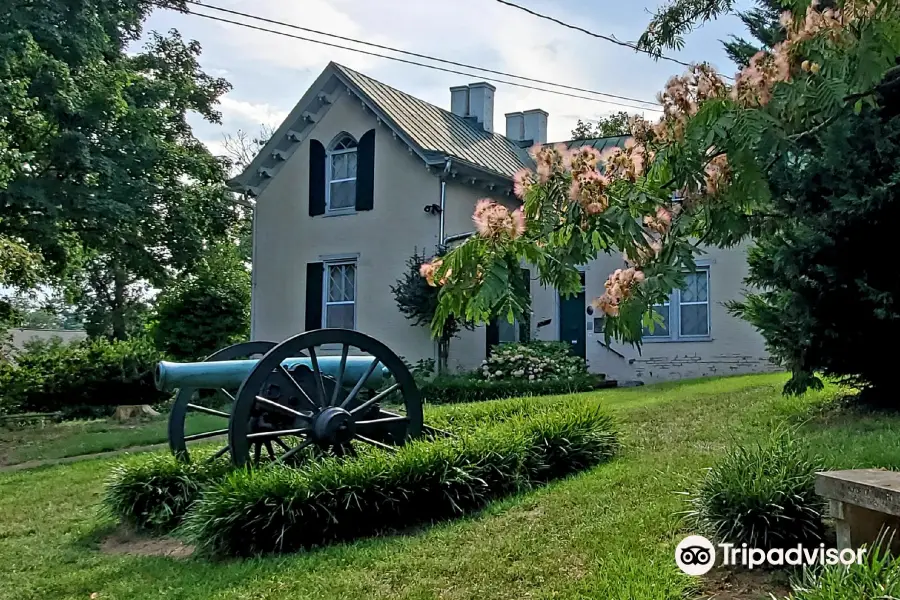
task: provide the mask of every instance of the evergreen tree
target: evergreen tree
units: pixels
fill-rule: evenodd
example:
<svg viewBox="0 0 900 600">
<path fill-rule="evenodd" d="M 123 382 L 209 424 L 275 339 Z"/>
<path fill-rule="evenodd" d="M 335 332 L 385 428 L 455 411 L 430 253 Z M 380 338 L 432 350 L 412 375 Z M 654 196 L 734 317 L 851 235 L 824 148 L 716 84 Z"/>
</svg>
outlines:
<svg viewBox="0 0 900 600">
<path fill-rule="evenodd" d="M 770 49 L 785 38 L 785 30 L 779 21 L 781 14 L 785 9 L 781 0 L 757 0 L 756 6 L 746 11 L 738 12 L 738 16 L 747 28 L 755 41 L 749 41 L 739 36 L 730 35 L 730 41 L 723 42 L 727 55 L 741 68 L 746 67 L 751 57 L 759 51 Z"/>
</svg>

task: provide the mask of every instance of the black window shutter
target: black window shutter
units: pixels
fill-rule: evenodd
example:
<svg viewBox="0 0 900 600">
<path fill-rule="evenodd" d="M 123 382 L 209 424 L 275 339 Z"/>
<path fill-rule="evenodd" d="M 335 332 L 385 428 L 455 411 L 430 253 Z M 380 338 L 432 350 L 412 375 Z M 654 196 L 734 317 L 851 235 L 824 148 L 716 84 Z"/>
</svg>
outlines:
<svg viewBox="0 0 900 600">
<path fill-rule="evenodd" d="M 323 296 L 324 264 L 320 262 L 307 263 L 306 282 L 305 330 L 309 331 L 323 328 L 322 312 L 323 308 Z"/>
<path fill-rule="evenodd" d="M 519 323 L 519 342 L 526 342 L 530 341 L 530 314 L 526 311 Z M 522 269 L 522 275 L 524 280 L 524 284 L 529 296 L 529 301 L 528 305 L 530 306 L 530 292 L 531 274 L 530 269 Z"/>
<path fill-rule="evenodd" d="M 375 129 L 365 133 L 358 142 L 357 160 L 356 201 L 355 206 L 357 211 L 372 210 L 374 205 L 375 150 Z"/>
<path fill-rule="evenodd" d="M 486 337 L 486 357 L 490 357 L 493 347 L 499 344 L 499 329 L 497 321 L 497 316 L 488 322 L 485 327 Z"/>
<path fill-rule="evenodd" d="M 325 212 L 325 194 L 326 153 L 324 145 L 319 140 L 311 139 L 309 151 L 310 155 L 309 174 L 309 216 L 323 215 Z"/>
</svg>

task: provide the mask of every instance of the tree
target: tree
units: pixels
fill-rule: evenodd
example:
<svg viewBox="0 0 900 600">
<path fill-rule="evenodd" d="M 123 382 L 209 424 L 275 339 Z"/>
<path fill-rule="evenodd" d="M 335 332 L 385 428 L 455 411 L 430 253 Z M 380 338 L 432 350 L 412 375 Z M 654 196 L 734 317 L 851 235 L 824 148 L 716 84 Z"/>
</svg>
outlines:
<svg viewBox="0 0 900 600">
<path fill-rule="evenodd" d="M 877 339 L 889 339 L 900 330 L 900 311 L 895 300 L 900 297 L 900 281 L 894 276 L 893 225 L 900 216 L 900 118 L 884 121 L 868 106 L 858 115 L 846 115 L 797 143 L 791 158 L 776 161 L 769 173 L 774 199 L 768 210 L 771 222 L 780 218 L 780 226 L 759 232 L 749 253 L 750 272 L 746 282 L 762 292 L 748 294 L 744 301 L 730 304 L 732 311 L 748 320 L 763 334 L 770 352 L 794 373 L 787 391 L 801 392 L 810 386 L 822 387 L 814 372 L 837 377 L 863 388 L 870 400 L 895 402 L 894 394 L 877 394 L 893 388 L 893 355 L 878 350 Z"/>
<path fill-rule="evenodd" d="M 741 68 L 747 67 L 752 57 L 761 50 L 770 50 L 785 39 L 786 31 L 779 20 L 785 9 L 781 0 L 757 0 L 756 6 L 746 11 L 739 12 L 738 16 L 747 28 L 756 42 L 749 41 L 738 36 L 730 35 L 730 41 L 722 42 L 730 59 Z"/>
<path fill-rule="evenodd" d="M 237 247 L 232 242 L 226 242 L 211 249 L 200 264 L 196 272 L 163 292 L 157 300 L 155 314 L 149 330 L 156 347 L 162 352 L 176 359 L 189 360 L 199 360 L 226 346 L 249 338 L 250 328 L 250 275 L 244 264 Z"/>
<path fill-rule="evenodd" d="M 257 134 L 251 135 L 245 131 L 240 129 L 234 134 L 225 134 L 224 139 L 224 148 L 233 174 L 238 173 L 246 168 L 274 135 L 274 128 L 262 123 Z"/>
<path fill-rule="evenodd" d="M 593 124 L 589 121 L 585 122 L 578 118 L 577 124 L 571 133 L 573 140 L 581 140 L 628 135 L 630 115 L 622 110 L 602 118 Z"/>
<path fill-rule="evenodd" d="M 391 289 L 401 313 L 412 322 L 412 326 L 428 326 L 434 318 L 437 308 L 440 287 L 432 285 L 426 277 L 423 267 L 427 269 L 433 264 L 423 255 L 416 252 L 406 261 L 407 270 Z M 450 341 L 463 328 L 471 329 L 472 325 L 452 317 L 445 320 L 439 333 L 436 337 L 438 342 L 438 372 L 445 373 L 448 367 Z M 438 258 L 444 252 L 438 252 Z"/>
<path fill-rule="evenodd" d="M 504 205 L 488 200 L 480 201 L 473 216 L 478 233 L 450 252 L 434 269 L 433 279 L 444 281 L 432 329 L 434 336 L 451 313 L 481 323 L 495 314 L 523 315 L 529 300 L 514 278 L 521 262 L 536 266 L 541 283 L 571 294 L 581 287 L 576 266 L 593 260 L 599 253 L 621 251 L 632 265 L 609 275 L 605 293 L 593 302 L 605 315 L 605 337 L 640 345 L 643 328 L 659 318 L 649 308 L 664 301 L 670 289 L 683 286 L 684 272 L 694 270 L 694 258 L 702 245 L 731 246 L 748 237 L 777 236 L 789 225 L 778 203 L 791 201 L 770 178 L 773 169 L 801 167 L 806 145 L 843 120 L 861 120 L 872 114 L 886 123 L 900 114 L 900 67 L 893 64 L 900 53 L 900 7 L 895 1 L 877 5 L 848 0 L 828 9 L 798 2 L 799 10 L 784 17 L 785 40 L 753 58 L 729 86 L 708 64 L 693 65 L 686 75 L 672 78 L 660 96 L 665 114 L 658 123 L 632 122 L 632 142 L 599 155 L 590 147 L 567 152 L 559 146 L 535 149 L 536 170 L 520 172 L 515 179 L 515 191 L 524 207 L 511 213 Z M 681 12 L 665 13 L 665 29 L 656 18 L 645 36 L 658 46 L 678 43 L 678 31 L 689 30 L 697 0 L 675 0 Z M 790 364 L 795 374 L 786 391 L 797 391 L 809 383 L 811 362 Z M 815 218 L 816 213 L 788 213 L 793 220 Z M 716 10 L 727 2 L 705 2 Z"/>
<path fill-rule="evenodd" d="M 252 136 L 243 130 L 239 130 L 234 134 L 225 134 L 224 139 L 225 157 L 229 162 L 231 174 L 236 174 L 244 170 L 261 150 L 274 134 L 274 129 L 268 125 L 262 124 L 257 134 Z M 242 194 L 241 200 L 238 204 L 239 218 L 234 228 L 233 234 L 239 241 L 242 256 L 247 263 L 252 263 L 253 243 L 253 223 L 254 213 L 251 204 L 251 200 Z"/>
<path fill-rule="evenodd" d="M 159 288 L 194 264 L 210 242 L 223 238 L 237 217 L 224 185 L 225 167 L 193 135 L 187 121 L 189 112 L 216 123 L 220 116 L 215 107 L 219 96 L 230 88 L 226 81 L 203 74 L 198 62 L 199 44 L 185 41 L 175 30 L 165 36 L 153 33 L 141 53 L 130 54 L 127 47 L 141 36 L 143 20 L 158 3 L 145 0 L 49 0 L 36 5 L 25 0 L 15 0 L 0 18 L 0 80 L 10 93 L 0 95 L 0 102 L 14 105 L 0 125 L 0 144 L 18 156 L 0 188 L 0 235 L 22 240 L 31 249 L 39 253 L 48 272 L 88 286 L 77 290 L 78 301 L 89 305 L 93 323 L 107 322 L 104 333 L 121 340 L 128 336 L 127 313 L 146 299 L 135 294 L 149 286 Z M 57 23 L 67 24 L 64 36 Z"/>
</svg>

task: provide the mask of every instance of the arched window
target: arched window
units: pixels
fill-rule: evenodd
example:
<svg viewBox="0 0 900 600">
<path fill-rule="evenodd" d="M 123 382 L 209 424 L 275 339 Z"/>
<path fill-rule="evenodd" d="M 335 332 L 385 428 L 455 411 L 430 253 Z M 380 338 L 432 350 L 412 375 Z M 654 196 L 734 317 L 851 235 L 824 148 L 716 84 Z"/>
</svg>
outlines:
<svg viewBox="0 0 900 600">
<path fill-rule="evenodd" d="M 349 134 L 340 134 L 329 147 L 326 163 L 326 212 L 340 212 L 351 211 L 355 209 L 356 201 L 357 173 L 357 142 Z"/>
</svg>

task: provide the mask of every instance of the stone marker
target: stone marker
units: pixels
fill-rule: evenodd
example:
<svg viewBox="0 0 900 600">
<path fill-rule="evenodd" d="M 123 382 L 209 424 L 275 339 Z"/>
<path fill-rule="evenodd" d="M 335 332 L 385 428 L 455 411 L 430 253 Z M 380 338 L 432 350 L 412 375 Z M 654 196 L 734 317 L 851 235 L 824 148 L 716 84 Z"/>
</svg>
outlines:
<svg viewBox="0 0 900 600">
<path fill-rule="evenodd" d="M 838 549 L 858 548 L 865 544 L 871 546 L 878 538 L 883 529 L 887 529 L 887 535 L 894 534 L 890 544 L 893 555 L 900 555 L 900 472 L 872 469 L 819 472 L 816 477 L 815 491 L 827 500 L 829 516 L 835 521 Z"/>
</svg>

